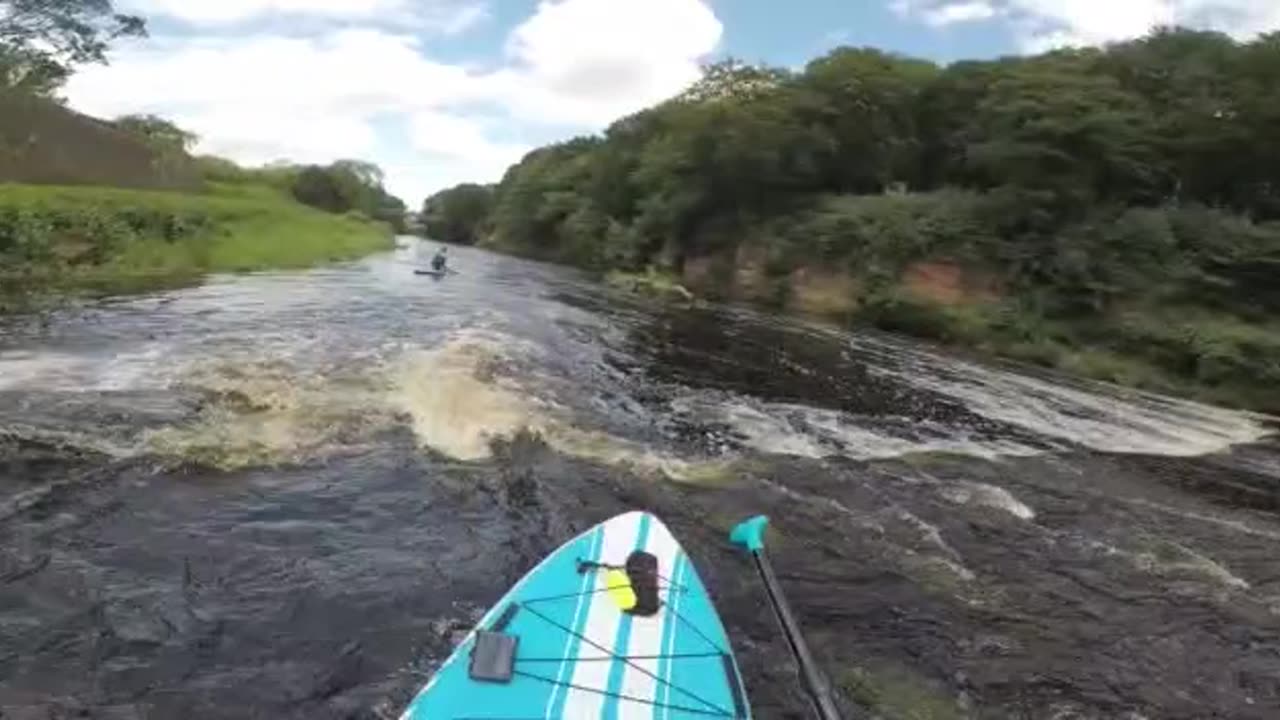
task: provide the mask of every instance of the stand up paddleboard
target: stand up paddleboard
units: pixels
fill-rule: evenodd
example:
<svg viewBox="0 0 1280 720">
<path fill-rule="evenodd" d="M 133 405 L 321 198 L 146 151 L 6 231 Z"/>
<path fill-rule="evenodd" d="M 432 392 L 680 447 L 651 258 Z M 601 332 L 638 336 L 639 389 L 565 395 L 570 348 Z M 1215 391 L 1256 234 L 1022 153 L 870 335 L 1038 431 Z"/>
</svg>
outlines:
<svg viewBox="0 0 1280 720">
<path fill-rule="evenodd" d="M 443 277 L 449 274 L 447 270 L 440 271 L 429 269 L 424 269 L 421 268 L 413 270 L 416 275 L 420 275 L 436 277 Z"/>
<path fill-rule="evenodd" d="M 751 718 L 741 678 L 722 624 L 689 558 L 668 530 L 653 514 L 634 512 L 610 519 L 565 544 L 528 573 L 487 613 L 407 708 L 401 720 L 594 719 L 601 718 L 686 720 L 712 718 Z"/>
</svg>

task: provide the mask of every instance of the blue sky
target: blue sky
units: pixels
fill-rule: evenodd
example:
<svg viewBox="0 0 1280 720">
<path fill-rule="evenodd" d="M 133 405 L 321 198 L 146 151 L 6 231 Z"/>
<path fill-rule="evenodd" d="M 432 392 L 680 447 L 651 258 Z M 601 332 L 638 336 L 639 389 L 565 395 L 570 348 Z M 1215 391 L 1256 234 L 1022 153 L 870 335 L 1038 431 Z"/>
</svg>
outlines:
<svg viewBox="0 0 1280 720">
<path fill-rule="evenodd" d="M 85 68 L 67 85 L 66 96 L 74 107 L 106 118 L 130 112 L 156 112 L 200 134 L 200 149 L 252 165 L 278 160 L 319 163 L 354 156 L 378 162 L 386 170 L 388 187 L 414 207 L 430 192 L 463 181 L 492 182 L 533 146 L 602 129 L 611 120 L 672 96 L 697 77 L 699 64 L 727 56 L 795 68 L 839 45 L 872 46 L 943 62 L 1103 42 L 1140 35 L 1153 25 L 1175 23 L 1220 29 L 1242 38 L 1280 27 L 1280 0 L 115 0 L 119 7 L 148 17 L 152 37 L 116 48 L 110 65 Z"/>
</svg>

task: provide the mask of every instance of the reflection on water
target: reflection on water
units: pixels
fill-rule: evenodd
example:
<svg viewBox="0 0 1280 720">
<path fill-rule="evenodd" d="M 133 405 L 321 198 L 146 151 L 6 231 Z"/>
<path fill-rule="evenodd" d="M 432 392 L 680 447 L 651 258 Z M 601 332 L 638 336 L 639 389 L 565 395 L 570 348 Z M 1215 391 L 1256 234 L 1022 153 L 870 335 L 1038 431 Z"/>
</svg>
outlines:
<svg viewBox="0 0 1280 720">
<path fill-rule="evenodd" d="M 777 559 L 818 650 L 846 691 L 850 678 L 918 676 L 950 707 L 990 709 L 980 716 L 1083 717 L 1276 717 L 1280 672 L 1280 583 L 1273 570 L 1280 543 L 1280 458 L 1261 417 L 961 359 L 880 334 L 850 333 L 739 309 L 671 307 L 607 291 L 575 272 L 461 248 L 450 254 L 460 273 L 442 280 L 412 275 L 413 243 L 390 255 L 321 270 L 215 278 L 202 286 L 0 319 L 0 711 L 42 716 L 91 709 L 115 717 L 392 716 L 449 647 L 449 638 L 544 552 L 587 523 L 635 506 L 660 512 L 687 539 L 724 609 L 762 718 L 803 712 L 785 658 L 750 576 L 721 543 L 722 530 L 743 514 L 770 512 L 778 523 Z"/>
</svg>

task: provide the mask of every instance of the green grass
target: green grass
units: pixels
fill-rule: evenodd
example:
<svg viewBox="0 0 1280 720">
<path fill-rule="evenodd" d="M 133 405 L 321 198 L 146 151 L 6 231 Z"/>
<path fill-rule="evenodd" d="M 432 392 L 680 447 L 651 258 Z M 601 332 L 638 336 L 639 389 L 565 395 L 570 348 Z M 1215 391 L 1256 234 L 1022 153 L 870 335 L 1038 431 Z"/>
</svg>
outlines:
<svg viewBox="0 0 1280 720">
<path fill-rule="evenodd" d="M 212 272 L 306 267 L 326 262 L 350 259 L 393 246 L 390 228 L 357 215 L 332 215 L 298 204 L 278 189 L 260 184 L 212 184 L 202 193 L 138 191 L 99 187 L 73 187 L 0 184 L 0 279 L 7 285 L 37 292 L 81 288 L 128 289 L 178 282 Z"/>
<path fill-rule="evenodd" d="M 671 299 L 689 301 L 694 299 L 693 294 L 681 284 L 675 275 L 649 267 L 642 273 L 629 272 L 614 270 L 607 273 L 604 280 L 606 284 L 619 289 Z"/>
</svg>

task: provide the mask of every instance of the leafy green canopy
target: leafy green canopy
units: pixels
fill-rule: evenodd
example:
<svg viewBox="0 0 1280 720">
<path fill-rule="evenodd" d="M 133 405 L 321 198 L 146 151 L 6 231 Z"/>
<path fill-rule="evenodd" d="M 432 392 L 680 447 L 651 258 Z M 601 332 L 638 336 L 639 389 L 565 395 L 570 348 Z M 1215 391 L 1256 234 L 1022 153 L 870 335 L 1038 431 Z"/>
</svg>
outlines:
<svg viewBox="0 0 1280 720">
<path fill-rule="evenodd" d="M 685 259 L 731 250 L 765 220 L 787 216 L 830 194 L 871 196 L 961 188 L 984 194 L 976 217 L 989 241 L 985 260 L 1015 279 L 1043 283 L 1048 268 L 1079 248 L 1062 248 L 1061 230 L 1096 215 L 1112 217 L 1125 207 L 1167 207 L 1199 204 L 1263 222 L 1280 218 L 1280 54 L 1280 34 L 1241 43 L 1221 34 L 1172 28 L 1157 30 L 1146 38 L 1108 47 L 940 66 L 867 48 L 841 48 L 813 61 L 799 72 L 727 62 L 708 67 L 703 78 L 678 97 L 616 122 L 600 136 L 581 138 L 536 150 L 512 167 L 492 193 L 488 217 L 476 218 L 480 203 L 471 204 L 464 226 L 484 228 L 489 241 L 500 247 L 595 266 L 635 268 L 652 263 L 680 268 Z"/>
<path fill-rule="evenodd" d="M 358 212 L 369 217 L 389 222 L 398 230 L 404 230 L 405 205 L 400 199 L 388 193 L 383 186 L 383 171 L 374 164 L 358 160 L 339 160 L 327 166 L 312 165 L 286 169 L 292 176 L 289 182 L 290 191 L 299 202 L 333 213 Z"/>
<path fill-rule="evenodd" d="M 1243 43 L 1218 33 L 1164 27 L 1139 40 L 1109 46 L 944 66 L 867 48 L 837 48 L 798 71 L 725 62 L 707 68 L 702 79 L 677 97 L 615 122 L 604 133 L 536 149 L 511 168 L 492 191 L 456 187 L 427 202 L 447 237 L 479 241 L 507 251 L 603 269 L 667 269 L 708 292 L 789 303 L 810 274 L 838 273 L 849 297 L 830 303 L 883 326 L 933 335 L 1118 379 L 1113 357 L 1135 358 L 1176 376 L 1239 391 L 1240 397 L 1280 376 L 1280 284 L 1280 38 L 1276 33 Z M 945 268 L 960 280 L 928 297 L 929 268 Z"/>
<path fill-rule="evenodd" d="M 493 199 L 493 187 L 474 184 L 463 184 L 431 196 L 424 204 L 422 215 L 426 233 L 433 238 L 448 242 L 468 245 L 477 243 L 488 230 L 487 221 L 491 211 Z"/>
<path fill-rule="evenodd" d="M 135 114 L 118 117 L 114 122 L 117 127 L 144 139 L 153 147 L 161 151 L 187 153 L 199 139 L 196 134 L 185 130 L 170 121 L 152 114 Z"/>
<path fill-rule="evenodd" d="M 0 89 L 10 89 L 48 96 L 59 88 L 76 65 L 105 62 L 110 42 L 121 37 L 146 35 L 145 21 L 136 16 L 116 13 L 111 0 L 0 0 Z"/>
</svg>

